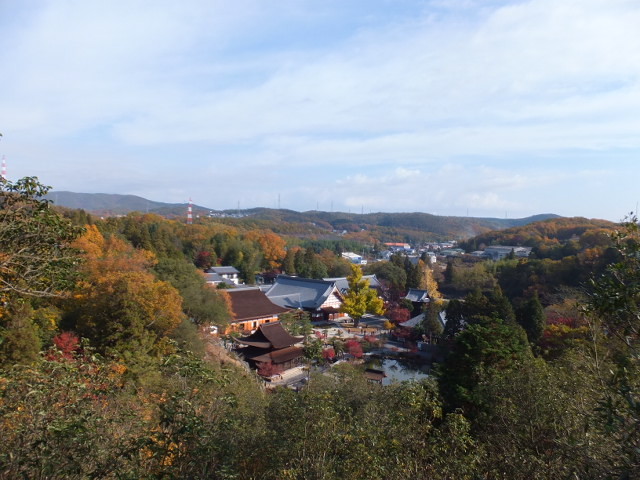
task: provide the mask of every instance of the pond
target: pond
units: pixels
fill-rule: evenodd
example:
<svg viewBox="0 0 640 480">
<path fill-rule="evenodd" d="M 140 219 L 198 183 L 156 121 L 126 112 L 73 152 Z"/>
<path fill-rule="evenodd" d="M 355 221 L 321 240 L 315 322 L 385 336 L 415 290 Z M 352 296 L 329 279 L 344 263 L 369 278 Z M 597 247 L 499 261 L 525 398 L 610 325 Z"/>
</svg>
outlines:
<svg viewBox="0 0 640 480">
<path fill-rule="evenodd" d="M 410 380 L 420 380 L 428 378 L 431 366 L 427 364 L 403 359 L 371 357 L 365 361 L 364 368 L 370 368 L 384 371 L 386 376 L 382 381 L 382 385 L 388 385 L 394 382 L 398 382 Z"/>
</svg>

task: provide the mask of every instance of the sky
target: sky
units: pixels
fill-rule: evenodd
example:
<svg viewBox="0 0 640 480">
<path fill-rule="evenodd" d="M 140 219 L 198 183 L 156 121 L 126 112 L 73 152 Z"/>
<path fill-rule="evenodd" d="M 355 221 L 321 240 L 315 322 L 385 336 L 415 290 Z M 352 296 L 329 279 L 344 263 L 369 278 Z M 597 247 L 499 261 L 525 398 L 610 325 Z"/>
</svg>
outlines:
<svg viewBox="0 0 640 480">
<path fill-rule="evenodd" d="M 640 193 L 640 1 L 636 0 L 287 0 L 0 0 L 0 155 L 6 155 L 9 180 L 32 175 L 59 191 L 131 194 L 162 202 L 183 203 L 188 201 L 217 210 L 258 207 L 355 212 L 424 212 L 439 215 L 516 218 L 543 213 L 620 220 L 637 209 Z"/>
</svg>

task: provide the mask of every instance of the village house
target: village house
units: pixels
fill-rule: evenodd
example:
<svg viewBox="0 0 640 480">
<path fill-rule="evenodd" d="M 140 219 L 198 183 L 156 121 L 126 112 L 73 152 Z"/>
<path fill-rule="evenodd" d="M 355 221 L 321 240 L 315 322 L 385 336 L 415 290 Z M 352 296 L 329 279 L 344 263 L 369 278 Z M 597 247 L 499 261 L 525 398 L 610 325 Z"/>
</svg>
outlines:
<svg viewBox="0 0 640 480">
<path fill-rule="evenodd" d="M 412 249 L 410 244 L 404 243 L 400 243 L 388 242 L 384 244 L 390 251 L 395 252 L 412 253 Z"/>
<path fill-rule="evenodd" d="M 239 284 L 239 271 L 231 266 L 218 266 L 209 268 L 205 273 L 205 279 L 207 283 L 217 286 L 221 283 L 224 283 L 230 286 L 234 286 Z"/>
</svg>

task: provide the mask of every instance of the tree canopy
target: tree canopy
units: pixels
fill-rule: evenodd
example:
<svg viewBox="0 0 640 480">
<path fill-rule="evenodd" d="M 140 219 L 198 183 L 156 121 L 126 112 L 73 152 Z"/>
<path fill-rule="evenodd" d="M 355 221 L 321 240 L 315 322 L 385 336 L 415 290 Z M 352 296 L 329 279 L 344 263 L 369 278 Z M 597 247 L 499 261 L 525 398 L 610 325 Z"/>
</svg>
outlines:
<svg viewBox="0 0 640 480">
<path fill-rule="evenodd" d="M 370 288 L 369 281 L 363 277 L 361 268 L 357 265 L 351 265 L 352 273 L 347 277 L 349 289 L 344 296 L 344 302 L 340 310 L 346 313 L 353 319 L 356 327 L 362 317 L 367 313 L 381 315 L 384 311 L 384 302 L 378 297 L 377 293 L 374 289 Z"/>
<path fill-rule="evenodd" d="M 10 296 L 60 296 L 72 286 L 76 266 L 79 260 L 77 254 L 70 244 L 81 232 L 80 228 L 73 226 L 69 220 L 59 215 L 43 197 L 50 188 L 40 184 L 36 177 L 27 177 L 12 183 L 4 178 L 0 179 L 0 299 L 8 300 Z"/>
</svg>

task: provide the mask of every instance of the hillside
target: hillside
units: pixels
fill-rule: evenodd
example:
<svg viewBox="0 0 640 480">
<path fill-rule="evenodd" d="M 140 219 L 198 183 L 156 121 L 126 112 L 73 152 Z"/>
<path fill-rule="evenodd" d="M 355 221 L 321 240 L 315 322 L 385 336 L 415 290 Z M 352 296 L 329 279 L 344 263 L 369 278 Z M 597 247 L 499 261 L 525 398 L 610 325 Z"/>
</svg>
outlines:
<svg viewBox="0 0 640 480">
<path fill-rule="evenodd" d="M 75 209 L 82 209 L 95 215 L 106 216 L 122 215 L 136 211 L 154 213 L 164 216 L 172 217 L 186 214 L 187 203 L 179 204 L 174 204 L 149 200 L 135 195 L 129 195 L 98 193 L 78 193 L 66 191 L 51 191 L 45 197 L 55 205 Z M 194 205 L 192 210 L 197 214 L 206 214 L 210 211 L 205 207 Z"/>
<path fill-rule="evenodd" d="M 193 205 L 194 216 L 206 216 L 213 212 L 222 222 L 253 228 L 267 228 L 277 232 L 295 235 L 359 235 L 382 241 L 395 241 L 418 242 L 449 239 L 462 239 L 472 237 L 486 232 L 521 226 L 559 216 L 551 214 L 544 214 L 518 219 L 480 218 L 448 216 L 440 216 L 417 212 L 409 213 L 380 213 L 358 214 L 354 213 L 313 211 L 301 212 L 283 209 L 256 208 L 238 211 L 234 210 L 218 211 L 202 206 Z M 175 204 L 153 201 L 134 195 L 102 194 L 90 194 L 61 191 L 49 193 L 46 198 L 52 201 L 55 205 L 83 210 L 99 216 L 123 215 L 135 211 L 154 213 L 171 218 L 180 217 L 186 215 L 187 204 Z M 227 218 L 238 213 L 241 218 Z"/>
<path fill-rule="evenodd" d="M 591 247 L 600 243 L 608 243 L 607 234 L 617 225 L 610 221 L 577 217 L 571 218 L 559 217 L 557 218 L 546 219 L 505 229 L 486 232 L 461 242 L 460 246 L 470 251 L 489 245 L 513 245 L 528 246 L 539 249 L 544 247 L 549 248 L 564 244 L 570 241 L 580 241 L 584 246 Z"/>
<path fill-rule="evenodd" d="M 477 218 L 471 217 L 440 216 L 417 212 L 409 213 L 380 213 L 359 214 L 340 212 L 328 212 L 316 211 L 298 212 L 290 210 L 279 210 L 263 208 L 257 208 L 241 212 L 249 216 L 242 219 L 233 219 L 234 223 L 244 223 L 259 220 L 272 223 L 275 231 L 284 225 L 310 225 L 328 231 L 355 237 L 370 237 L 382 241 L 400 241 L 412 243 L 439 240 L 468 238 L 487 232 L 526 225 L 531 223 L 560 217 L 553 214 L 543 214 L 520 219 Z"/>
</svg>

